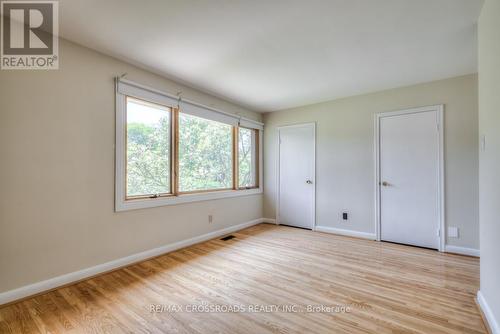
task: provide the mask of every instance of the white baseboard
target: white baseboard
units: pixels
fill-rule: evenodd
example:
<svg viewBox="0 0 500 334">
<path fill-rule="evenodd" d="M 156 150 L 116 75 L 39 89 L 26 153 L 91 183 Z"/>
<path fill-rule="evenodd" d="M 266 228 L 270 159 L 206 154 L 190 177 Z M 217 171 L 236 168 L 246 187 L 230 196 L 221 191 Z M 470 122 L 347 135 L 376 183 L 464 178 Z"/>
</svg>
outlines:
<svg viewBox="0 0 500 334">
<path fill-rule="evenodd" d="M 480 250 L 471 248 L 455 246 L 451 245 L 445 245 L 445 252 L 458 254 L 472 256 L 479 257 L 480 255 Z"/>
<path fill-rule="evenodd" d="M 500 326 L 498 322 L 495 318 L 492 311 L 486 301 L 483 294 L 479 290 L 477 293 L 477 300 L 480 307 L 487 321 L 492 334 L 500 334 Z"/>
<path fill-rule="evenodd" d="M 0 305 L 8 303 L 47 291 L 103 273 L 167 253 L 224 235 L 230 233 L 264 222 L 268 222 L 268 219 L 261 218 L 232 226 L 188 239 L 138 253 L 88 268 L 49 279 L 4 292 L 0 293 Z"/>
<path fill-rule="evenodd" d="M 269 223 L 272 224 L 277 224 L 276 219 L 272 218 L 263 218 L 263 222 Z"/>
<path fill-rule="evenodd" d="M 376 240 L 376 234 L 374 233 L 370 233 L 351 230 L 342 229 L 324 226 L 316 226 L 314 229 L 315 231 L 340 235 L 354 237 L 372 240 Z"/>
</svg>

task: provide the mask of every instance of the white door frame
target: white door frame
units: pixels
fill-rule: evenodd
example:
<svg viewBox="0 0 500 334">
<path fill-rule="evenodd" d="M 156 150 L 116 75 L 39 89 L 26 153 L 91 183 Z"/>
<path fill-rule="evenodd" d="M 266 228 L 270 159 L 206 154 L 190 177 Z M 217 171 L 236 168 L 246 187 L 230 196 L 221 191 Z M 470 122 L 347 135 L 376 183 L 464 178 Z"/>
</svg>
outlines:
<svg viewBox="0 0 500 334">
<path fill-rule="evenodd" d="M 437 126 L 439 135 L 438 144 L 438 150 L 439 154 L 438 161 L 438 195 L 439 221 L 439 251 L 444 252 L 445 244 L 445 237 L 446 233 L 445 228 L 445 190 L 444 181 L 445 177 L 444 172 L 444 151 L 443 118 L 444 105 L 437 105 L 401 110 L 397 111 L 377 113 L 375 116 L 375 130 L 374 134 L 375 138 L 375 196 L 376 200 L 375 211 L 375 224 L 377 241 L 381 241 L 381 211 L 380 207 L 381 203 L 380 193 L 381 189 L 380 168 L 380 122 L 382 118 L 387 117 L 433 111 L 437 112 L 436 126 Z"/>
<path fill-rule="evenodd" d="M 312 224 L 311 229 L 314 231 L 316 228 L 316 203 L 315 199 L 316 195 L 316 122 L 310 122 L 308 123 L 304 123 L 288 125 L 281 126 L 277 127 L 278 134 L 277 139 L 276 175 L 276 210 L 275 214 L 276 218 L 276 225 L 280 224 L 279 210 L 280 208 L 280 133 L 281 129 L 288 128 L 296 127 L 311 126 L 313 130 L 313 134 L 314 138 L 313 143 L 313 169 L 311 178 L 313 183 L 313 194 L 312 203 L 313 207 L 312 214 Z"/>
</svg>

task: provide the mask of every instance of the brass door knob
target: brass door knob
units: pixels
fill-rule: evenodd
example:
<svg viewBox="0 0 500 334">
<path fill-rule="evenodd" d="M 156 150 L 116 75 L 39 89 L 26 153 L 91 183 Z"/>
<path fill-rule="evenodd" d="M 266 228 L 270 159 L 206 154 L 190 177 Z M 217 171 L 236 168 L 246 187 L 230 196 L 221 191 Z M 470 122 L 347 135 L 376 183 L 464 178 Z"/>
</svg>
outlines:
<svg viewBox="0 0 500 334">
<path fill-rule="evenodd" d="M 382 186 L 386 187 L 390 185 L 389 184 L 387 181 L 383 181 L 382 184 Z"/>
</svg>

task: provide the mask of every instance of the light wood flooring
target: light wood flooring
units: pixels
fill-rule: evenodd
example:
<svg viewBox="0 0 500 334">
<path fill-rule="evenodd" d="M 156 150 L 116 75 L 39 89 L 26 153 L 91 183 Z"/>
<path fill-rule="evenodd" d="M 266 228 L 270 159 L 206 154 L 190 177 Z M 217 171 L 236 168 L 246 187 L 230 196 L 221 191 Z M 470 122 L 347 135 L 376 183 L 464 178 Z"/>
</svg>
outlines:
<svg viewBox="0 0 500 334">
<path fill-rule="evenodd" d="M 477 258 L 441 253 L 435 251 L 400 245 L 351 238 L 268 224 L 261 224 L 232 234 L 237 238 L 226 241 L 216 239 L 180 250 L 107 274 L 44 294 L 0 309 L 0 333 L 290 333 L 485 333 L 485 328 L 474 299 L 479 286 L 479 262 Z M 222 311 L 232 309 L 233 313 L 213 312 L 192 312 L 192 304 L 205 305 L 203 310 Z M 164 312 L 151 312 L 152 305 Z M 280 308 L 278 312 L 273 312 L 273 307 Z M 308 305 L 314 305 L 315 309 L 308 309 Z"/>
</svg>

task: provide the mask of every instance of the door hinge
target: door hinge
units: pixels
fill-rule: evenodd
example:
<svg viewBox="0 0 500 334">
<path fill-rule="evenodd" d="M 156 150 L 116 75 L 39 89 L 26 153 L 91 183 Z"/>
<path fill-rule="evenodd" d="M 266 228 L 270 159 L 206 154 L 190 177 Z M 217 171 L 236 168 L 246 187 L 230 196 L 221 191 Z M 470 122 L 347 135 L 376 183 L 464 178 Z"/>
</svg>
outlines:
<svg viewBox="0 0 500 334">
<path fill-rule="evenodd" d="M 441 235 L 441 231 L 439 228 L 437 231 L 437 236 L 440 237 Z"/>
</svg>

